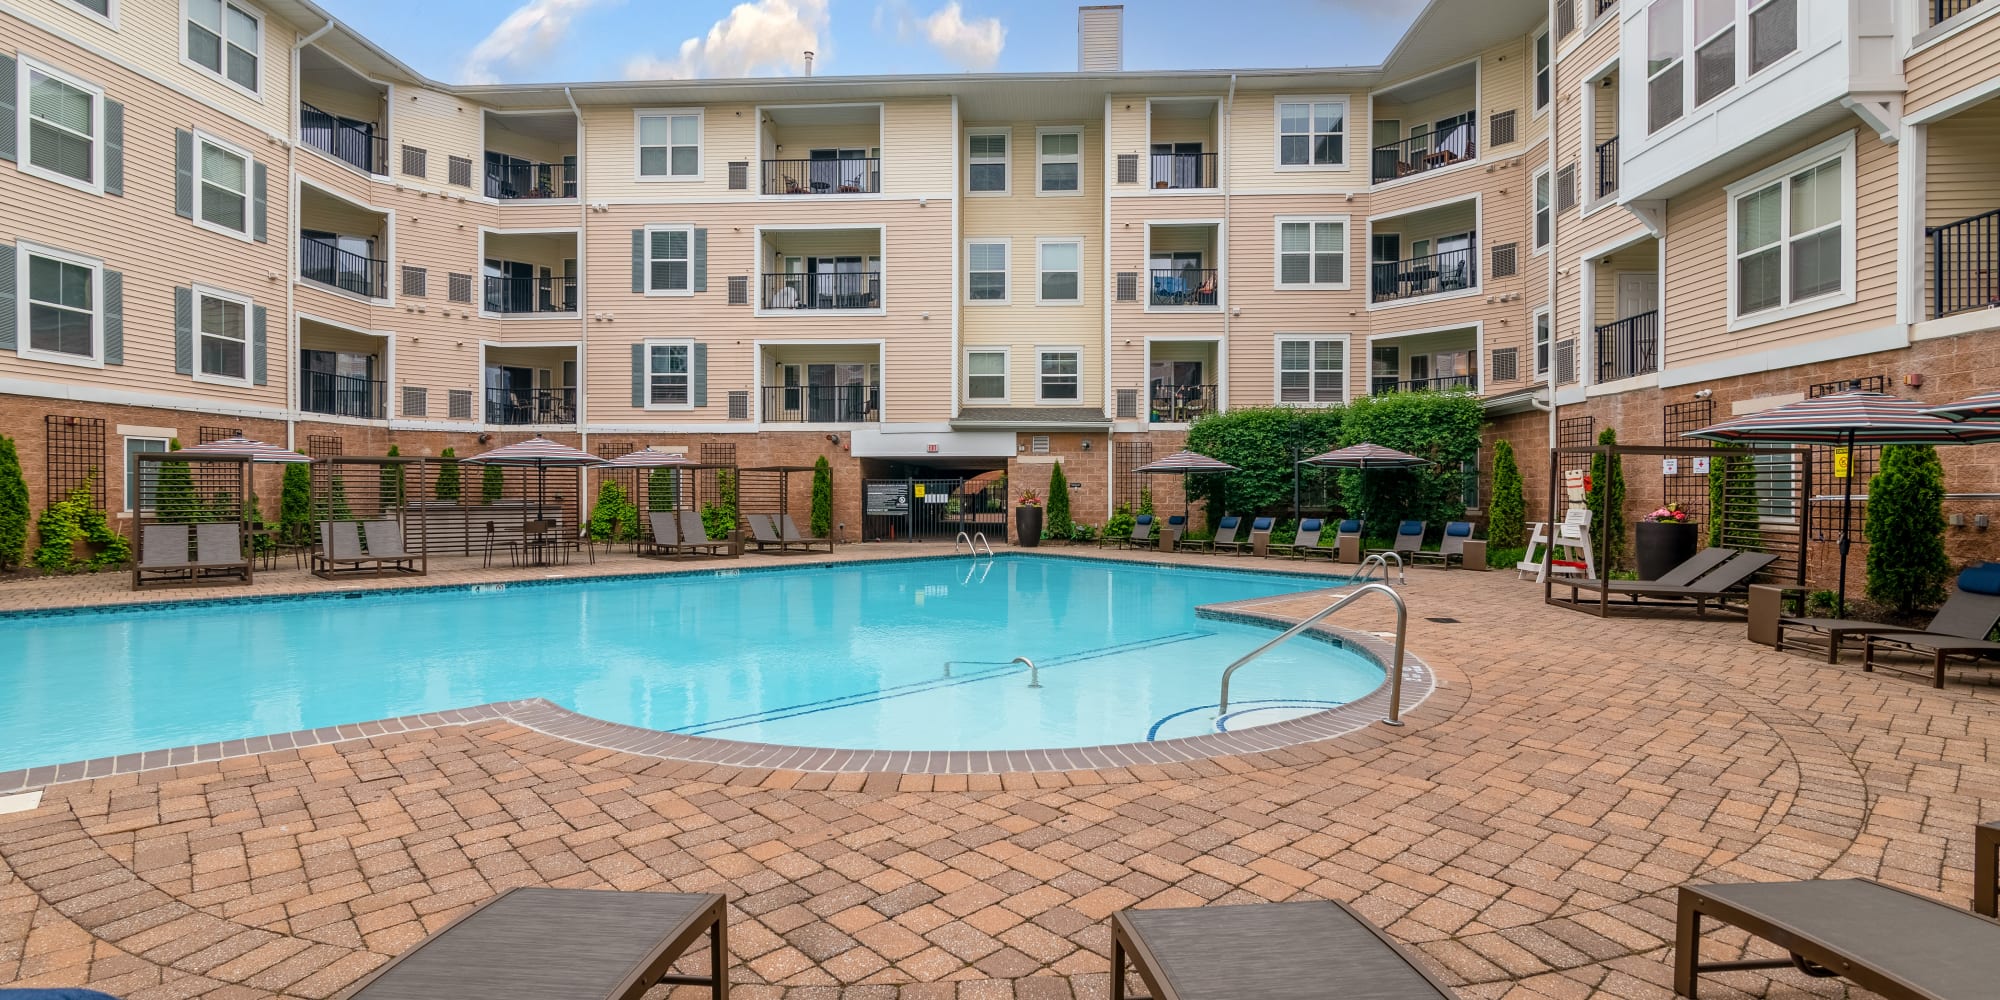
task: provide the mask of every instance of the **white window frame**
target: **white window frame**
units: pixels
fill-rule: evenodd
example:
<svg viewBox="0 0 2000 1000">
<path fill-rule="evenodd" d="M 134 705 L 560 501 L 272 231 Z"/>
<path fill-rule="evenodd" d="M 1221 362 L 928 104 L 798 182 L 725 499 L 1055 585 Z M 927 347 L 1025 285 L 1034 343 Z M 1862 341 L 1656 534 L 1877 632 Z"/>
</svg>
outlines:
<svg viewBox="0 0 2000 1000">
<path fill-rule="evenodd" d="M 1011 400 L 1011 348 L 1004 346 L 981 346 L 966 349 L 966 382 L 963 388 L 965 403 L 988 405 L 992 404 L 1005 405 Z M 997 354 L 1002 358 L 1001 393 L 997 396 L 978 397 L 971 394 L 971 379 L 975 377 L 992 378 L 991 374 L 975 376 L 971 371 L 971 356 L 980 354 Z"/>
<path fill-rule="evenodd" d="M 103 368 L 104 337 L 103 260 L 23 240 L 16 243 L 16 353 L 20 358 L 84 367 Z M 92 353 L 89 357 L 34 349 L 31 344 L 30 308 L 31 304 L 30 261 L 31 256 L 40 256 L 91 269 L 92 329 Z"/>
<path fill-rule="evenodd" d="M 648 297 L 691 297 L 694 293 L 694 278 L 695 262 L 694 257 L 695 227 L 691 224 L 655 224 L 644 227 L 643 238 L 645 281 L 643 296 Z M 658 232 L 680 232 L 685 234 L 687 242 L 688 281 L 685 289 L 655 288 L 653 284 L 653 266 L 655 259 L 652 255 L 653 235 Z M 673 258 L 660 258 L 667 261 Z"/>
<path fill-rule="evenodd" d="M 104 91 L 102 87 L 22 53 L 17 53 L 16 121 L 10 124 L 16 131 L 16 165 L 21 172 L 95 195 L 103 195 L 105 138 L 104 133 Z M 92 181 L 87 182 L 33 164 L 30 159 L 30 72 L 38 73 L 90 94 L 92 98 L 92 119 L 94 131 L 91 142 Z"/>
<path fill-rule="evenodd" d="M 76 0 L 70 0 L 68 6 L 85 16 L 115 30 L 119 28 L 120 0 L 107 0 L 105 13 L 101 15 L 86 7 Z"/>
<path fill-rule="evenodd" d="M 1280 95 L 1273 100 L 1273 170 L 1283 172 L 1346 171 L 1351 169 L 1353 160 L 1351 147 L 1353 111 L 1352 103 L 1346 95 Z M 1311 162 L 1315 136 L 1321 134 L 1313 131 L 1312 105 L 1337 102 L 1342 108 L 1342 126 L 1339 137 L 1340 162 L 1332 164 L 1316 164 Z M 1283 141 L 1287 134 L 1282 131 L 1282 107 L 1287 104 L 1302 104 L 1308 105 L 1308 130 L 1305 134 L 1308 140 L 1308 162 L 1303 164 L 1284 164 L 1283 159 Z"/>
<path fill-rule="evenodd" d="M 643 183 L 696 183 L 704 180 L 706 160 L 705 115 L 703 108 L 654 108 L 636 109 L 633 113 L 634 130 L 633 161 L 635 182 Z M 643 120 L 649 118 L 669 118 L 668 128 L 667 163 L 669 172 L 665 174 L 647 174 L 643 172 L 640 139 Z M 677 117 L 692 117 L 696 119 L 696 170 L 690 175 L 672 173 L 672 152 L 675 147 L 671 135 L 671 119 Z"/>
<path fill-rule="evenodd" d="M 1066 346 L 1036 346 L 1035 392 L 1037 404 L 1062 404 L 1080 406 L 1087 405 L 1084 392 L 1083 351 L 1082 347 Z M 1043 370 L 1043 364 L 1050 356 L 1071 355 L 1075 357 L 1077 370 L 1074 376 L 1077 390 L 1075 397 L 1050 397 L 1045 394 L 1047 376 Z"/>
<path fill-rule="evenodd" d="M 651 411 L 684 411 L 694 409 L 695 356 L 695 341 L 688 338 L 649 338 L 643 341 L 643 355 L 645 359 L 644 382 L 645 393 L 643 409 Z M 657 403 L 653 401 L 653 388 L 655 373 L 653 369 L 653 352 L 656 347 L 677 347 L 685 350 L 687 358 L 687 390 L 685 403 Z"/>
<path fill-rule="evenodd" d="M 1082 197 L 1085 176 L 1083 167 L 1084 131 L 1078 127 L 1037 127 L 1036 132 L 1036 166 L 1035 187 L 1037 197 Z M 1074 163 L 1077 168 L 1077 188 L 1073 190 L 1052 190 L 1044 187 L 1044 166 L 1051 163 Z M 1049 156 L 1044 150 L 1043 139 L 1051 135 L 1073 135 L 1077 142 L 1077 152 L 1071 156 Z"/>
<path fill-rule="evenodd" d="M 1273 405 L 1303 408 L 1321 408 L 1344 405 L 1350 401 L 1352 373 L 1351 336 L 1346 334 L 1283 333 L 1275 336 L 1273 347 Z M 1340 399 L 1327 401 L 1312 399 L 1318 357 L 1316 345 L 1322 343 L 1338 343 L 1341 362 L 1339 387 Z M 1307 343 L 1308 366 L 1306 370 L 1308 399 L 1301 401 L 1288 401 L 1283 398 L 1284 384 L 1284 346 L 1289 343 Z"/>
<path fill-rule="evenodd" d="M 1726 187 L 1727 217 L 1727 287 L 1728 331 L 1735 332 L 1848 305 L 1856 301 L 1856 219 L 1857 215 L 1856 132 L 1849 131 Z M 1842 281 L 1840 289 L 1797 302 L 1791 301 L 1791 244 L 1796 238 L 1790 231 L 1792 177 L 1838 159 L 1841 164 L 1841 251 Z M 1783 185 L 1780 196 L 1780 305 L 1743 316 L 1738 311 L 1738 204 L 1742 197 L 1768 188 L 1777 182 Z"/>
<path fill-rule="evenodd" d="M 267 57 L 264 50 L 267 36 L 265 13 L 245 0 L 221 0 L 224 9 L 219 42 L 220 50 L 220 66 L 213 70 L 193 60 L 188 49 L 188 26 L 191 16 L 188 0 L 180 0 L 177 27 L 180 62 L 200 73 L 220 81 L 231 88 L 260 102 L 264 100 Z M 245 88 L 228 76 L 228 48 L 231 43 L 227 37 L 228 9 L 231 5 L 256 20 L 258 30 L 257 43 L 254 52 L 257 58 L 257 83 L 255 89 Z"/>
<path fill-rule="evenodd" d="M 982 237 L 967 239 L 965 246 L 966 280 L 966 304 L 970 306 L 1002 306 L 1011 304 L 1014 285 L 1011 276 L 1013 257 L 1010 237 Z M 1005 255 L 1005 262 L 1002 272 L 1005 294 L 999 299 L 973 299 L 972 294 L 972 248 L 978 245 L 1000 245 Z"/>
<path fill-rule="evenodd" d="M 253 344 L 255 333 L 253 327 L 254 303 L 249 297 L 207 285 L 195 284 L 192 288 L 193 297 L 191 322 L 192 354 L 192 377 L 195 382 L 248 388 L 253 384 L 254 374 Z M 214 299 L 240 307 L 243 312 L 243 375 L 239 378 L 206 373 L 202 369 L 202 341 L 208 335 L 202 328 L 203 299 Z"/>
<path fill-rule="evenodd" d="M 1013 175 L 1012 160 L 1015 150 L 1012 127 L 967 128 L 963 138 L 967 168 L 965 185 L 967 197 L 1005 197 L 1011 195 Z M 971 167 L 975 162 L 984 164 L 999 163 L 1003 170 L 1004 182 L 1002 188 L 995 191 L 973 190 L 971 180 Z M 970 149 L 972 136 L 999 135 L 1004 137 L 1006 142 L 1006 153 L 997 160 L 986 158 L 974 159 Z"/>
<path fill-rule="evenodd" d="M 121 498 L 121 513 L 134 513 L 138 507 L 135 503 L 140 485 L 136 475 L 138 465 L 131 450 L 131 442 L 146 442 L 159 444 L 158 454 L 171 450 L 171 439 L 149 435 L 126 435 L 122 437 L 121 452 L 123 458 L 124 472 L 123 480 L 124 492 Z"/>
<path fill-rule="evenodd" d="M 1064 306 L 1081 306 L 1083 302 L 1082 276 L 1084 272 L 1083 238 L 1079 237 L 1038 237 L 1036 241 L 1037 257 L 1035 296 L 1037 305 Z M 1077 293 L 1074 299 L 1051 299 L 1043 296 L 1043 276 L 1049 272 L 1044 260 L 1045 248 L 1051 245 L 1075 245 L 1077 255 Z"/>
<path fill-rule="evenodd" d="M 1652 43 L 1653 6 L 1648 7 L 1641 27 L 1642 91 L 1644 96 L 1640 125 L 1645 128 L 1647 136 L 1657 136 L 1688 119 L 1694 93 L 1693 71 L 1690 65 L 1691 53 L 1688 48 L 1692 10 L 1683 0 L 1677 36 L 1678 48 L 1675 59 L 1655 73 L 1650 67 Z M 1662 124 L 1657 129 L 1651 128 L 1652 114 L 1651 109 L 1652 83 L 1676 65 L 1681 66 L 1681 111 L 1675 118 Z"/>
<path fill-rule="evenodd" d="M 1546 167 L 1534 172 L 1531 182 L 1531 216 L 1530 220 L 1532 253 L 1537 255 L 1545 253 L 1550 249 L 1553 243 L 1555 218 L 1555 199 L 1554 176 Z M 1549 239 L 1543 240 L 1540 220 L 1543 213 L 1547 213 L 1549 220 Z M 1545 184 L 1547 189 L 1547 204 L 1541 203 L 1542 193 Z"/>
<path fill-rule="evenodd" d="M 1552 315 L 1550 309 L 1546 306 L 1534 309 L 1531 321 L 1531 364 L 1535 377 L 1545 377 L 1553 367 L 1555 344 Z"/>
<path fill-rule="evenodd" d="M 1720 99 L 1743 82 L 1748 55 L 1742 50 L 1747 40 L 1747 21 L 1744 0 L 1727 0 L 1732 9 L 1726 25 L 1704 38 L 1696 36 L 1695 20 L 1703 0 L 1689 0 L 1685 4 L 1686 22 L 1683 62 L 1687 66 L 1683 109 L 1697 109 Z M 1700 53 L 1709 43 L 1719 39 L 1725 32 L 1732 35 L 1731 83 L 1720 92 L 1703 101 L 1699 95 Z"/>
<path fill-rule="evenodd" d="M 206 132 L 194 130 L 193 135 L 191 171 L 192 209 L 192 221 L 198 227 L 247 242 L 254 242 L 254 199 L 255 159 L 243 148 Z M 244 228 L 240 232 L 205 219 L 203 211 L 203 190 L 206 183 L 202 170 L 204 145 L 213 146 L 228 154 L 242 159 L 244 163 Z"/>
<path fill-rule="evenodd" d="M 1274 290 L 1346 290 L 1351 286 L 1351 250 L 1353 229 L 1349 215 L 1317 215 L 1313 216 L 1278 216 L 1274 221 Z M 1288 283 L 1283 280 L 1283 231 L 1286 224 L 1304 224 L 1308 226 L 1308 281 L 1301 283 Z M 1318 227 L 1323 224 L 1338 224 L 1342 226 L 1340 278 L 1334 282 L 1315 281 L 1314 259 L 1321 251 L 1317 246 Z"/>
<path fill-rule="evenodd" d="M 1530 99 L 1533 106 L 1533 116 L 1538 118 L 1547 114 L 1554 101 L 1555 91 L 1554 63 L 1556 58 L 1556 41 L 1549 26 L 1544 25 L 1535 36 L 1531 44 L 1530 59 L 1538 62 L 1545 46 L 1549 62 L 1546 67 L 1536 65 L 1532 74 Z M 1542 100 L 1542 79 L 1545 74 L 1548 79 L 1547 91 L 1548 100 Z"/>
</svg>

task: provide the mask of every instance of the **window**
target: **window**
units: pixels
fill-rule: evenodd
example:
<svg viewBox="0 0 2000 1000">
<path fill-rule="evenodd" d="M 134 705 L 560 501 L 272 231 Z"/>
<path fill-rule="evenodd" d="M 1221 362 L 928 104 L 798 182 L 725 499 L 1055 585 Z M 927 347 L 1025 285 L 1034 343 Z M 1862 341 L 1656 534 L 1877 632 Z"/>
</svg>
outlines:
<svg viewBox="0 0 2000 1000">
<path fill-rule="evenodd" d="M 1278 345 L 1278 402 L 1312 405 L 1336 404 L 1345 402 L 1347 387 L 1346 358 L 1346 339 L 1301 339 L 1282 339 Z"/>
<path fill-rule="evenodd" d="M 1009 243 L 1003 240 L 995 241 L 976 241 L 968 244 L 968 297 L 971 302 L 1005 303 L 1009 300 L 1007 277 Z"/>
<path fill-rule="evenodd" d="M 1534 333 L 1534 354 L 1535 374 L 1539 376 L 1547 374 L 1550 367 L 1552 334 L 1551 315 L 1547 309 L 1536 311 Z"/>
<path fill-rule="evenodd" d="M 1538 252 L 1547 248 L 1551 242 L 1553 224 L 1552 182 L 1550 173 L 1544 170 L 1536 174 L 1534 180 L 1534 245 Z"/>
<path fill-rule="evenodd" d="M 1038 133 L 1038 193 L 1080 194 L 1081 136 L 1078 131 L 1050 131 Z"/>
<path fill-rule="evenodd" d="M 1039 365 L 1038 402 L 1076 402 L 1081 400 L 1080 371 L 1080 350 L 1073 348 L 1044 348 L 1039 351 Z"/>
<path fill-rule="evenodd" d="M 1038 243 L 1039 261 L 1038 301 L 1043 303 L 1072 304 L 1080 303 L 1081 243 L 1073 240 L 1052 240 Z"/>
<path fill-rule="evenodd" d="M 1322 167 L 1339 166 L 1345 163 L 1345 120 L 1348 103 L 1344 100 L 1293 101 L 1280 100 L 1277 106 L 1279 128 L 1278 164 L 1282 167 Z"/>
<path fill-rule="evenodd" d="M 691 227 L 649 228 L 646 232 L 647 258 L 647 294 L 692 295 L 691 252 L 693 231 Z"/>
<path fill-rule="evenodd" d="M 1853 140 L 1850 134 L 1728 189 L 1731 215 L 1732 320 L 1780 318 L 1795 312 L 1839 304 L 1841 293 L 1848 290 L 1852 256 Z"/>
<path fill-rule="evenodd" d="M 1655 132 L 1679 119 L 1685 107 L 1684 82 L 1684 25 L 1683 0 L 1657 0 L 1647 11 L 1647 64 L 1648 132 Z"/>
<path fill-rule="evenodd" d="M 260 90 L 260 58 L 262 39 L 260 18 L 246 7 L 224 0 L 184 0 L 183 10 L 186 24 L 184 57 L 187 61 L 254 95 Z"/>
<path fill-rule="evenodd" d="M 703 119 L 699 111 L 673 112 L 656 112 L 640 111 L 637 115 L 639 178 L 643 180 L 698 180 L 702 177 L 701 146 Z"/>
<path fill-rule="evenodd" d="M 1798 519 L 1799 467 L 1790 451 L 1760 451 L 1751 451 L 1751 468 L 1754 481 L 1758 516 L 1762 522 L 1774 525 L 1795 524 Z"/>
<path fill-rule="evenodd" d="M 1007 194 L 1010 189 L 1008 162 L 1010 131 L 1004 130 L 973 132 L 968 134 L 968 190 L 974 194 Z"/>
<path fill-rule="evenodd" d="M 28 154 L 20 160 L 23 171 L 94 193 L 102 193 L 102 146 L 98 139 L 103 97 L 101 89 L 24 58 L 19 63 L 19 87 L 27 93 L 25 127 L 21 138 Z M 0 127 L 14 128 L 16 123 L 9 121 Z"/>
<path fill-rule="evenodd" d="M 692 345 L 688 342 L 649 342 L 647 344 L 647 392 L 646 399 L 648 408 L 675 408 L 691 406 Z"/>
<path fill-rule="evenodd" d="M 249 301 L 236 296 L 196 287 L 194 293 L 196 316 L 196 381 L 220 381 L 248 385 L 249 377 L 248 352 L 248 327 Z"/>
<path fill-rule="evenodd" d="M 250 197 L 251 161 L 248 155 L 204 134 L 196 133 L 195 138 L 198 175 L 194 190 L 194 218 L 203 226 L 246 239 L 250 238 Z"/>
<path fill-rule="evenodd" d="M 1695 105 L 1700 106 L 1734 86 L 1737 56 L 1735 16 L 1736 0 L 1693 0 L 1695 52 Z"/>
<path fill-rule="evenodd" d="M 115 28 L 117 19 L 115 13 L 114 0 L 70 0 L 71 4 L 91 14 Z"/>
<path fill-rule="evenodd" d="M 1536 74 L 1535 79 L 1535 111 L 1539 113 L 1548 109 L 1552 96 L 1552 63 L 1551 40 L 1549 33 L 1545 31 L 1537 36 L 1535 43 Z"/>
<path fill-rule="evenodd" d="M 1750 37 L 1749 72 L 1754 75 L 1797 49 L 1797 0 L 1749 0 L 1749 33 Z"/>
<path fill-rule="evenodd" d="M 991 402 L 1006 402 L 1008 395 L 1008 353 L 1004 350 L 979 350 L 969 352 L 967 356 L 967 376 L 966 397 L 968 401 Z"/>
<path fill-rule="evenodd" d="M 98 296 L 101 266 L 97 260 L 23 244 L 18 247 L 19 269 L 16 286 L 25 290 L 19 301 L 18 327 L 27 330 L 27 338 L 19 343 L 21 356 L 68 363 L 100 364 L 101 324 Z"/>
<path fill-rule="evenodd" d="M 1320 219 L 1278 220 L 1278 259 L 1276 273 L 1276 288 L 1341 288 L 1346 286 L 1346 219 Z"/>
<path fill-rule="evenodd" d="M 132 511 L 139 505 L 135 502 L 141 497 L 140 463 L 135 456 L 144 453 L 161 453 L 169 450 L 169 441 L 163 438 L 127 437 L 124 441 L 124 479 L 123 510 Z M 157 493 L 157 474 L 161 466 L 157 463 L 146 463 L 147 493 Z"/>
</svg>

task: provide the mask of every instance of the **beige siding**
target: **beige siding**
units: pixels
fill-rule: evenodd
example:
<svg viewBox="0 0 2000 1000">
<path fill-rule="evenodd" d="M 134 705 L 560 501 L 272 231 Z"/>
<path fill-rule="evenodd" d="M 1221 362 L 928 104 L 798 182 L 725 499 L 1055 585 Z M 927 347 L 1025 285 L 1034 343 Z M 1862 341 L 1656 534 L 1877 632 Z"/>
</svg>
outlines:
<svg viewBox="0 0 2000 1000">
<path fill-rule="evenodd" d="M 473 186 L 467 192 L 483 192 L 482 107 L 460 97 L 417 86 L 397 86 L 392 95 L 389 128 L 390 147 L 389 154 L 393 172 L 402 177 L 404 145 L 426 150 L 426 170 L 420 181 L 436 188 L 446 188 L 448 180 L 448 157 L 455 156 L 467 158 L 473 163 Z"/>
<path fill-rule="evenodd" d="M 1362 190 L 1368 186 L 1368 150 L 1372 142 L 1366 93 L 1303 94 L 1238 91 L 1229 122 L 1228 170 L 1231 189 L 1244 192 L 1304 194 Z M 1341 97 L 1348 102 L 1345 159 L 1343 167 L 1278 170 L 1276 106 L 1279 98 Z"/>
<path fill-rule="evenodd" d="M 2000 209 L 2000 102 L 1988 102 L 1927 127 L 1924 225 L 1928 227 L 1942 225 Z M 1927 318 L 1933 309 L 1932 296 L 1935 286 L 1934 255 L 1931 240 L 1924 241 L 1924 314 Z"/>
<path fill-rule="evenodd" d="M 1989 16 L 1970 27 L 1914 54 L 1905 62 L 1904 71 L 1908 88 L 1905 98 L 1905 115 L 1915 114 L 1936 103 L 1991 80 L 2000 61 L 2000 17 Z"/>
</svg>

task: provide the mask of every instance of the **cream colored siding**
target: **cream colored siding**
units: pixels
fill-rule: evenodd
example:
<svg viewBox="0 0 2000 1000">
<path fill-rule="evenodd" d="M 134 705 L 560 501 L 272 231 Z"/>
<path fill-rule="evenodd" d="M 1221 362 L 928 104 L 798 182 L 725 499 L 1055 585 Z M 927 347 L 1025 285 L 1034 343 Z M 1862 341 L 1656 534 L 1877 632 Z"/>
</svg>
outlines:
<svg viewBox="0 0 2000 1000">
<path fill-rule="evenodd" d="M 1229 177 L 1232 190 L 1251 193 L 1322 193 L 1363 190 L 1368 186 L 1368 150 L 1372 141 L 1366 93 L 1286 93 L 1238 91 L 1229 127 Z M 1336 168 L 1323 167 L 1278 169 L 1278 154 L 1276 106 L 1281 95 L 1286 99 L 1327 98 L 1344 99 L 1347 103 L 1344 163 Z"/>
<path fill-rule="evenodd" d="M 1915 114 L 1940 101 L 1992 80 L 2000 63 L 2000 17 L 1989 16 L 1963 30 L 1910 56 L 1903 68 L 1908 89 L 1905 98 L 1905 115 Z"/>
<path fill-rule="evenodd" d="M 391 145 L 389 152 L 393 173 L 403 177 L 403 147 L 408 146 L 426 150 L 425 172 L 420 181 L 435 188 L 446 188 L 449 180 L 449 157 L 458 156 L 472 161 L 473 183 L 469 189 L 450 188 L 455 191 L 483 193 L 482 107 L 457 96 L 417 86 L 397 86 L 392 94 L 389 130 Z"/>
</svg>

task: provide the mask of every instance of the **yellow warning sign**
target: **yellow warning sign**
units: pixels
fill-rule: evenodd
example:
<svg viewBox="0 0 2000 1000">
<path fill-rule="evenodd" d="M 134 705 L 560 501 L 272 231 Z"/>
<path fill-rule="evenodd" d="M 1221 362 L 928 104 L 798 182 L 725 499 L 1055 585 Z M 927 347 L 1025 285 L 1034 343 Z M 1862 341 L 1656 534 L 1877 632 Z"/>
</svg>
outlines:
<svg viewBox="0 0 2000 1000">
<path fill-rule="evenodd" d="M 1834 478 L 1844 480 L 1849 478 L 1849 451 L 1845 448 L 1838 448 L 1833 451 Z"/>
<path fill-rule="evenodd" d="M 918 498 L 922 498 L 926 495 L 925 486 L 921 484 L 917 484 L 914 488 L 914 495 Z"/>
</svg>

